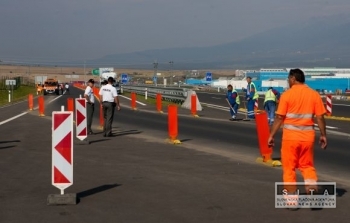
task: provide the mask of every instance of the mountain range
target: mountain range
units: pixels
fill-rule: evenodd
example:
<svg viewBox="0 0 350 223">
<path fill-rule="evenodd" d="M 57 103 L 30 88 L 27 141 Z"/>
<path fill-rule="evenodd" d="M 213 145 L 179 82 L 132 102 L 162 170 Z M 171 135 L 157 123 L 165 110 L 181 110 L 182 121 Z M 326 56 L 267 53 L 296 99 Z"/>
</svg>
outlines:
<svg viewBox="0 0 350 223">
<path fill-rule="evenodd" d="M 125 68 L 153 69 L 153 62 L 157 59 L 158 69 L 169 69 L 170 66 L 169 61 L 173 61 L 174 69 L 248 69 L 282 67 L 350 67 L 350 16 L 346 15 L 338 15 L 330 17 L 314 18 L 302 23 L 297 23 L 288 25 L 263 32 L 238 41 L 214 46 L 161 49 L 148 50 L 137 52 L 110 55 L 93 60 L 87 61 L 90 64 L 102 64 L 106 66 Z"/>
</svg>

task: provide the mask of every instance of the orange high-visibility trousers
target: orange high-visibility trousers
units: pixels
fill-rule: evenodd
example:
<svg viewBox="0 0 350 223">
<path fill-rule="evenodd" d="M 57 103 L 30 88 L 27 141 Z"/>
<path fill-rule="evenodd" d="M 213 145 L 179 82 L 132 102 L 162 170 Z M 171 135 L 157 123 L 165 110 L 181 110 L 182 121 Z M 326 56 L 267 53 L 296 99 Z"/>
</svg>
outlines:
<svg viewBox="0 0 350 223">
<path fill-rule="evenodd" d="M 282 166 L 283 170 L 283 182 L 296 182 L 296 174 L 295 169 L 299 169 L 303 177 L 305 182 L 317 182 L 317 175 L 314 166 L 313 155 L 314 157 L 314 142 L 285 140 L 282 140 L 281 157 Z"/>
</svg>

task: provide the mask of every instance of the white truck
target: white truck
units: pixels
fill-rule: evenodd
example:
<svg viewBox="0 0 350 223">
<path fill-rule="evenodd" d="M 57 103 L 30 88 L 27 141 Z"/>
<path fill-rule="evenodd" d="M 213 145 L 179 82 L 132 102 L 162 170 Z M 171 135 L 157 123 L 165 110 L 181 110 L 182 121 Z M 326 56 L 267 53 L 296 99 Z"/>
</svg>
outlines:
<svg viewBox="0 0 350 223">
<path fill-rule="evenodd" d="M 118 83 L 117 78 L 117 73 L 113 71 L 102 71 L 104 72 L 100 73 L 100 83 L 102 84 L 103 82 L 107 82 L 108 78 L 111 77 L 114 79 L 114 83 L 112 84 L 116 89 L 118 94 L 120 94 L 121 93 L 119 81 Z"/>
</svg>

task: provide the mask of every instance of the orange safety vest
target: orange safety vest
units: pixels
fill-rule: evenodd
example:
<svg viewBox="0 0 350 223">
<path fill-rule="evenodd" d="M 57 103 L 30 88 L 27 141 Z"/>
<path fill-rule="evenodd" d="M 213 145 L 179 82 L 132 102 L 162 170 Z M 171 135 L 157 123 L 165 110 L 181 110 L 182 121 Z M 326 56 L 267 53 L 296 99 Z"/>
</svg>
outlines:
<svg viewBox="0 0 350 223">
<path fill-rule="evenodd" d="M 326 113 L 322 100 L 318 93 L 304 84 L 302 85 L 295 85 L 287 91 L 282 94 L 278 108 L 276 113 L 285 117 L 283 124 L 283 139 L 286 140 L 309 141 L 314 141 L 315 136 L 314 125 L 314 115 L 321 115 Z"/>
</svg>

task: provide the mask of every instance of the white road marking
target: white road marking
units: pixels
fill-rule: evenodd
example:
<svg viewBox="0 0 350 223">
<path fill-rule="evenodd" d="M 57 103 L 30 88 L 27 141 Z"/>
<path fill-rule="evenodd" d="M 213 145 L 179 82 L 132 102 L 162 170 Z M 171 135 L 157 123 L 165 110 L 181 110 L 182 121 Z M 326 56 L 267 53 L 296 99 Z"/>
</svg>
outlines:
<svg viewBox="0 0 350 223">
<path fill-rule="evenodd" d="M 0 125 L 2 125 L 13 120 L 18 118 L 28 113 L 29 112 L 24 112 L 20 114 L 10 118 L 1 122 L 0 121 Z"/>
<path fill-rule="evenodd" d="M 196 94 L 203 94 L 216 95 L 224 95 L 224 93 L 214 93 L 206 92 L 196 91 Z"/>
<path fill-rule="evenodd" d="M 331 129 L 338 129 L 338 127 L 328 126 L 326 126 L 326 128 Z M 315 123 L 314 125 L 318 127 L 317 123 L 316 125 Z"/>
<path fill-rule="evenodd" d="M 8 119 L 1 122 L 0 121 L 0 125 L 2 125 L 13 120 L 18 118 L 28 113 L 29 112 L 24 112 L 20 114 L 12 117 Z M 48 102 L 49 103 L 50 103 L 56 100 L 62 96 L 64 95 L 61 95 Z M 38 108 L 38 106 L 37 106 L 33 108 L 33 110 L 37 110 Z M 10 104 L 13 105 L 15 104 Z M 21 103 L 20 101 L 19 103 Z"/>
<path fill-rule="evenodd" d="M 206 106 L 207 107 L 219 110 L 228 111 L 229 111 L 230 108 L 229 107 L 221 106 L 212 104 L 204 103 L 200 103 Z M 236 113 L 241 114 L 246 114 L 246 112 L 243 112 L 239 111 Z"/>
<path fill-rule="evenodd" d="M 61 97 L 64 95 L 59 95 L 61 96 L 58 96 L 47 103 L 49 104 Z"/>
<path fill-rule="evenodd" d="M 332 105 L 341 106 L 345 106 L 350 107 L 350 104 L 336 104 L 332 103 Z"/>
<path fill-rule="evenodd" d="M 121 95 L 117 95 L 119 96 L 129 100 L 130 100 L 132 99 L 125 96 Z M 147 105 L 138 101 L 135 102 L 144 106 L 145 106 Z"/>
<path fill-rule="evenodd" d="M 229 109 L 229 107 L 226 107 L 212 104 L 204 103 L 200 103 L 210 108 L 221 110 L 226 111 L 230 110 Z M 328 126 L 325 127 L 328 129 L 339 129 L 338 127 Z M 246 113 L 242 112 L 238 111 L 239 114 L 244 114 Z M 314 125 L 318 127 L 317 123 L 316 125 L 315 123 Z"/>
</svg>

